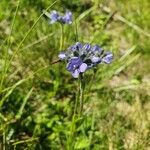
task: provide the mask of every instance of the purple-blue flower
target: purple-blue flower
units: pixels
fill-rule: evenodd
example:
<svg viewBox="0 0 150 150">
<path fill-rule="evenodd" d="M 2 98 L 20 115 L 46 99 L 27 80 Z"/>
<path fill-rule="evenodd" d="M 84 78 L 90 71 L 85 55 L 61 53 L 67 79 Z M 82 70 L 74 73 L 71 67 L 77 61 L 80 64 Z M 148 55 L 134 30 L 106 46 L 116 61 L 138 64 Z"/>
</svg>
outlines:
<svg viewBox="0 0 150 150">
<path fill-rule="evenodd" d="M 101 47 L 97 45 L 91 46 L 90 44 L 86 43 L 87 44 L 82 44 L 79 42 L 76 43 L 68 48 L 66 52 L 62 52 L 58 55 L 59 59 L 68 61 L 67 62 L 67 70 L 71 73 L 74 78 L 78 78 L 79 75 L 83 73 L 87 70 L 94 67 L 99 64 L 101 63 L 105 63 L 108 64 L 112 62 L 113 58 L 113 54 L 110 52 L 104 52 L 104 51 Z"/>
<path fill-rule="evenodd" d="M 67 65 L 67 69 L 70 73 L 71 71 L 71 73 L 74 78 L 78 78 L 79 74 L 85 72 L 86 68 L 87 68 L 87 64 L 83 63 L 81 59 L 79 57 L 75 57 L 71 59 L 70 60 Z"/>
<path fill-rule="evenodd" d="M 68 48 L 69 49 L 74 52 L 76 51 L 80 51 L 78 50 L 81 49 L 83 47 L 81 43 L 79 42 L 76 43 Z"/>
<path fill-rule="evenodd" d="M 57 11 L 55 10 L 53 10 L 50 14 L 50 23 L 52 24 L 58 21 L 60 17 Z"/>
<path fill-rule="evenodd" d="M 111 63 L 113 59 L 113 54 L 111 52 L 107 52 L 103 58 L 102 59 L 103 62 L 107 64 Z"/>
<path fill-rule="evenodd" d="M 92 52 L 94 53 L 98 53 L 99 54 L 103 51 L 101 47 L 97 45 L 94 45 L 91 49 Z"/>
<path fill-rule="evenodd" d="M 87 43 L 83 46 L 83 49 L 88 52 L 91 48 L 91 45 Z"/>
<path fill-rule="evenodd" d="M 101 61 L 101 58 L 97 56 L 93 56 L 92 55 L 91 60 L 93 63 L 97 63 Z"/>
<path fill-rule="evenodd" d="M 67 66 L 67 70 L 71 72 L 74 72 L 77 68 L 78 70 L 81 64 L 82 64 L 82 60 L 78 57 L 73 57 L 75 58 L 71 58 Z"/>
<path fill-rule="evenodd" d="M 52 10 L 54 11 L 51 11 L 49 15 L 51 25 L 52 24 L 58 22 L 64 24 L 71 24 L 72 22 L 72 12 L 68 11 L 63 15 L 62 15 L 58 12 L 56 10 Z"/>
<path fill-rule="evenodd" d="M 67 11 L 63 17 L 62 15 L 62 22 L 66 24 L 71 24 L 72 22 L 72 14 L 69 10 L 68 13 Z"/>
</svg>

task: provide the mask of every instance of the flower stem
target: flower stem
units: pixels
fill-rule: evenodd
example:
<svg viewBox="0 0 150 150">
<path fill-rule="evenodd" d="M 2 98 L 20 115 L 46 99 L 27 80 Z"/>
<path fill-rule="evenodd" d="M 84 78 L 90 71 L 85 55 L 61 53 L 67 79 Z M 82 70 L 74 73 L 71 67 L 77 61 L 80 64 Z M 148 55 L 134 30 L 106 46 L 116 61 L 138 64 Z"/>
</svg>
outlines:
<svg viewBox="0 0 150 150">
<path fill-rule="evenodd" d="M 79 110 L 79 116 L 82 116 L 83 110 L 84 96 L 84 83 L 83 76 L 81 73 L 79 80 L 80 81 L 79 84 L 79 101 L 80 105 Z"/>
<path fill-rule="evenodd" d="M 75 100 L 74 111 L 73 117 L 77 112 L 77 108 L 78 104 L 79 94 L 78 93 L 80 92 L 77 92 Z"/>
<path fill-rule="evenodd" d="M 70 131 L 70 135 L 68 139 L 67 148 L 68 150 L 72 150 L 74 146 L 75 142 L 74 143 L 76 136 L 76 130 L 77 126 L 76 123 L 78 119 L 82 116 L 83 109 L 84 91 L 84 86 L 85 88 L 84 84 L 83 75 L 81 74 L 78 81 L 78 86 L 79 88 L 76 94 L 75 104 L 74 105 L 74 110 L 71 123 Z"/>
<path fill-rule="evenodd" d="M 75 29 L 76 41 L 77 43 L 78 39 L 78 26 L 76 21 L 76 19 L 74 23 Z"/>
<path fill-rule="evenodd" d="M 61 31 L 60 36 L 60 43 L 59 52 L 63 50 L 64 44 L 64 28 L 63 24 L 60 23 L 60 33 Z M 58 69 L 58 82 L 61 83 L 61 65 L 59 62 Z"/>
<path fill-rule="evenodd" d="M 64 28 L 63 24 L 60 24 L 61 30 L 60 45 L 59 51 L 60 50 L 61 51 L 63 49 L 64 45 Z"/>
</svg>

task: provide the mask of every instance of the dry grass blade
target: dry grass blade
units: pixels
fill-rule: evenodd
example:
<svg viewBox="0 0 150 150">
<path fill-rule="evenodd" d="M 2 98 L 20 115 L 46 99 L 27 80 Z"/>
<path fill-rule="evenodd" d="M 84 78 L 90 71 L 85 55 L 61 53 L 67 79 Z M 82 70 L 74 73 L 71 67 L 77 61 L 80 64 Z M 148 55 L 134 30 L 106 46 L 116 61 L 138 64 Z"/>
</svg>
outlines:
<svg viewBox="0 0 150 150">
<path fill-rule="evenodd" d="M 143 30 L 143 29 L 129 21 L 120 15 L 116 13 L 117 14 L 114 14 L 113 18 L 114 17 L 118 20 L 126 24 L 132 28 L 139 33 L 140 33 L 148 37 L 150 37 L 150 33 L 146 31 Z M 111 12 L 110 8 L 102 5 L 100 5 L 100 8 L 107 13 L 111 13 Z"/>
</svg>

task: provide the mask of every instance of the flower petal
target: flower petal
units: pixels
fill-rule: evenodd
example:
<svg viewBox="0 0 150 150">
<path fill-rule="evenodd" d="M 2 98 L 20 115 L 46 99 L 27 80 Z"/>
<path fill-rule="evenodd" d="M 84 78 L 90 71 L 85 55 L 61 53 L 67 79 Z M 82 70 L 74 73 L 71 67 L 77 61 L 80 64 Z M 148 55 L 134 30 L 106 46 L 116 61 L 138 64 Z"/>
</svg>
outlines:
<svg viewBox="0 0 150 150">
<path fill-rule="evenodd" d="M 79 72 L 77 68 L 72 74 L 72 75 L 74 78 L 78 78 L 79 74 Z"/>
<path fill-rule="evenodd" d="M 77 50 L 80 50 L 83 46 L 80 42 L 76 42 L 75 47 L 76 45 Z"/>
<path fill-rule="evenodd" d="M 91 45 L 87 43 L 83 46 L 83 48 L 84 50 L 89 51 L 91 49 Z"/>
<path fill-rule="evenodd" d="M 97 63 L 100 62 L 101 59 L 99 57 L 95 56 L 94 55 L 91 59 L 91 60 L 93 63 Z"/>
<path fill-rule="evenodd" d="M 80 68 L 78 67 L 82 64 L 82 60 L 78 57 L 72 57 L 74 58 L 70 59 L 67 65 L 67 70 L 71 72 L 73 72 L 78 68 Z"/>
<path fill-rule="evenodd" d="M 57 56 L 62 60 L 66 58 L 66 54 L 62 52 Z"/>
<path fill-rule="evenodd" d="M 111 52 L 107 52 L 106 54 L 107 55 L 103 57 L 102 60 L 104 63 L 108 64 L 112 62 L 113 58 L 113 54 Z"/>
<path fill-rule="evenodd" d="M 87 67 L 87 64 L 86 63 L 82 63 L 80 67 L 79 66 L 79 71 L 82 73 L 86 71 Z"/>
</svg>

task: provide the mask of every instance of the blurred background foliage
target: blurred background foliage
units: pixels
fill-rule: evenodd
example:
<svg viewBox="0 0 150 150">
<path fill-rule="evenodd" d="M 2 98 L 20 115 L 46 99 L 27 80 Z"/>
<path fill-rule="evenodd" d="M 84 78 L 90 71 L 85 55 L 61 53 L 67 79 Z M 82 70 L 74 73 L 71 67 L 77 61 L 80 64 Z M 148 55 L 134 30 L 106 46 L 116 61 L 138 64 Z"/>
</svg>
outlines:
<svg viewBox="0 0 150 150">
<path fill-rule="evenodd" d="M 20 0 L 17 13 L 15 13 L 18 3 L 16 0 L 0 0 L 0 76 L 4 81 L 0 90 L 0 149 L 12 150 L 13 149 L 19 150 L 28 149 L 34 150 L 61 149 L 67 149 L 68 145 L 72 145 L 71 149 L 77 149 L 110 150 L 114 149 L 123 150 L 146 150 L 150 149 L 150 103 L 149 99 L 150 81 L 150 58 L 149 60 L 150 52 L 150 4 L 149 0 L 131 0 L 127 1 L 121 0 L 75 0 L 71 1 L 65 0 L 59 1 L 50 8 L 49 11 L 54 9 L 63 12 L 70 9 L 73 13 L 75 22 L 70 26 L 65 25 L 64 29 L 65 35 L 64 49 L 74 43 L 78 40 L 84 43 L 89 42 L 92 44 L 98 44 L 114 53 L 115 58 L 112 64 L 107 66 L 99 65 L 95 74 L 92 70 L 87 71 L 85 75 L 87 84 L 85 92 L 84 117 L 76 121 L 75 127 L 72 127 L 72 120 L 73 108 L 78 87 L 77 80 L 73 79 L 67 71 L 64 63 L 51 65 L 52 62 L 58 59 L 60 34 L 60 25 L 56 24 L 50 25 L 47 17 L 43 15 L 26 38 L 18 49 L 18 46 L 28 32 L 32 27 L 44 10 L 54 2 L 54 0 Z M 8 69 L 4 77 L 5 65 L 12 56 L 14 56 Z M 73 139 L 70 144 L 71 132 L 75 132 Z"/>
</svg>

